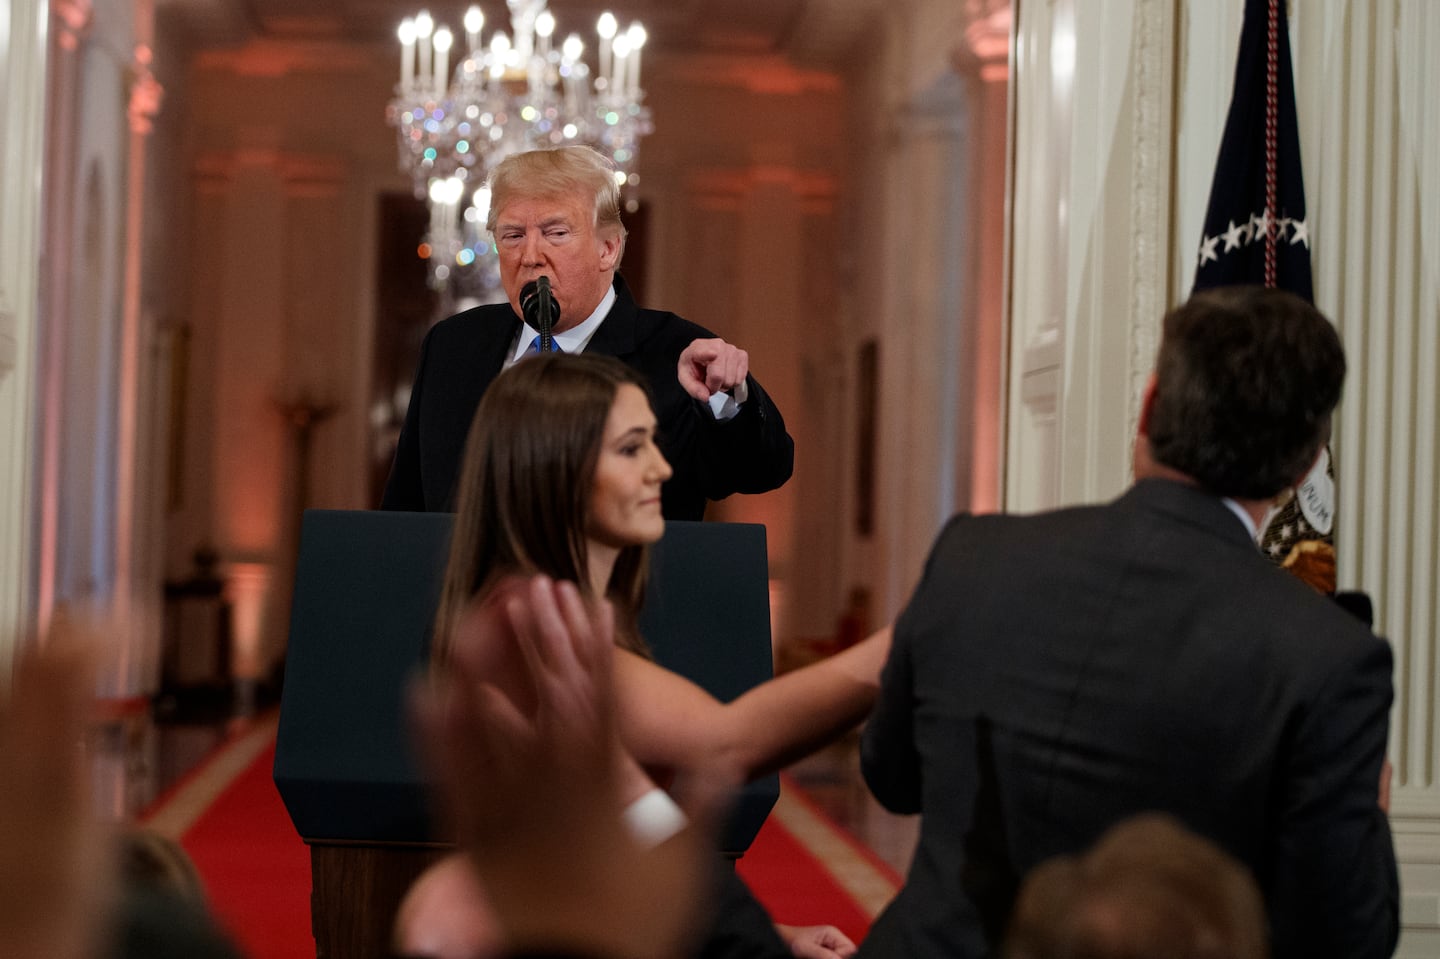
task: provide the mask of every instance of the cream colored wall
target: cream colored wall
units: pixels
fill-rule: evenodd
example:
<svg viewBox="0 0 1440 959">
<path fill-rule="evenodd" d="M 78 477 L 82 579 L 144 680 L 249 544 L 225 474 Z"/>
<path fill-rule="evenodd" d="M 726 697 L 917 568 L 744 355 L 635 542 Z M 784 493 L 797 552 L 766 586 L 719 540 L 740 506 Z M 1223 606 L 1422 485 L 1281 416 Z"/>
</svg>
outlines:
<svg viewBox="0 0 1440 959">
<path fill-rule="evenodd" d="M 709 508 L 709 518 L 766 524 L 772 575 L 777 581 L 774 631 L 781 644 L 831 629 L 838 602 L 832 580 L 804 577 L 805 556 L 825 541 L 826 532 L 806 523 L 809 516 L 831 516 L 837 508 L 835 422 L 822 401 L 835 372 L 830 351 L 838 326 L 833 277 L 837 248 L 846 241 L 837 228 L 837 159 L 844 151 L 844 104 L 837 76 L 799 69 L 772 58 L 659 58 L 647 68 L 647 95 L 657 130 L 642 143 L 640 196 L 651 210 L 647 305 L 674 311 L 749 351 L 752 370 L 782 411 L 796 447 L 794 478 L 781 489 L 757 496 L 735 496 Z"/>
<path fill-rule="evenodd" d="M 842 341 L 834 350 L 846 390 L 837 394 L 835 414 L 843 418 L 842 510 L 828 522 L 838 525 L 839 563 L 828 556 L 813 557 L 805 576 L 840 578 L 837 586 L 865 585 L 873 594 L 871 626 L 881 626 L 899 611 L 913 588 L 931 543 L 944 520 L 957 509 L 992 510 L 999 506 L 1004 318 L 1004 240 L 1008 3 L 927 1 L 890 5 L 854 59 L 856 69 L 846 75 L 850 146 L 844 170 L 845 230 L 836 280 L 842 306 Z M 871 337 L 880 343 L 875 532 L 864 537 L 854 529 L 855 383 L 856 349 Z"/>
<path fill-rule="evenodd" d="M 185 105 L 187 221 L 178 225 L 188 254 L 178 315 L 190 331 L 178 502 L 168 517 L 167 563 L 170 576 L 187 575 L 197 546 L 217 550 L 235 608 L 233 668 L 242 679 L 261 676 L 284 648 L 301 491 L 296 488 L 298 418 L 314 412 L 309 489 L 303 492 L 304 505 L 320 508 L 367 508 L 367 412 L 372 344 L 376 209 L 380 191 L 409 189 L 395 167 L 395 147 L 383 113 L 394 77 L 388 51 L 330 45 L 282 46 L 257 42 L 244 48 L 199 54 L 188 73 Z"/>
<path fill-rule="evenodd" d="M 1218 143 L 1229 100 L 1242 6 L 1241 0 L 1119 0 L 1102 4 L 1060 1 L 1022 5 L 1019 25 L 1010 422 L 1007 503 L 1014 510 L 1109 498 L 1128 483 L 1128 449 L 1138 391 L 1153 358 L 1155 326 L 1164 307 L 1188 291 Z M 1440 396 L 1435 390 L 1440 263 L 1440 167 L 1429 161 L 1440 142 L 1440 122 L 1426 101 L 1438 78 L 1423 53 L 1440 40 L 1440 11 L 1422 0 L 1377 4 L 1321 0 L 1291 6 L 1296 85 L 1318 305 L 1337 321 L 1353 367 L 1335 436 L 1339 503 L 1338 548 L 1341 586 L 1365 588 L 1377 599 L 1377 628 L 1395 644 L 1397 705 L 1392 718 L 1392 755 L 1398 768 L 1392 816 L 1402 876 L 1402 956 L 1433 956 L 1440 947 L 1440 807 L 1435 712 L 1436 463 L 1433 436 Z M 1056 70 L 1074 49 L 1074 70 Z"/>
</svg>

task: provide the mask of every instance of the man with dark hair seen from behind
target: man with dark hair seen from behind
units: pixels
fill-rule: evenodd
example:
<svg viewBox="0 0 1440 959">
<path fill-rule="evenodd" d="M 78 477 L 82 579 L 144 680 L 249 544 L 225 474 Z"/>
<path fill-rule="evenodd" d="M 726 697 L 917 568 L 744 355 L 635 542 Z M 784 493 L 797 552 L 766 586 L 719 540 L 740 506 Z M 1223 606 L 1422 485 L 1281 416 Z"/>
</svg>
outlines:
<svg viewBox="0 0 1440 959">
<path fill-rule="evenodd" d="M 1261 556 L 1254 539 L 1274 498 L 1304 475 L 1327 439 L 1346 369 L 1341 342 L 1325 317 L 1293 294 L 1248 286 L 1200 293 L 1167 315 L 1156 370 L 1144 393 L 1134 448 L 1135 484 L 1115 502 L 1030 516 L 956 516 L 939 535 L 918 588 L 898 622 L 877 705 L 862 736 L 862 767 L 871 790 L 891 811 L 923 814 L 920 841 L 904 889 L 874 924 L 860 954 L 925 959 L 977 957 L 996 953 L 1022 877 L 1044 859 L 1084 849 L 1118 820 L 1148 809 L 1167 812 L 1247 865 L 1261 886 L 1276 959 L 1389 957 L 1398 935 L 1398 888 L 1392 838 L 1379 790 L 1393 689 L 1391 649 L 1353 617 Z"/>
<path fill-rule="evenodd" d="M 492 199 L 487 224 L 499 252 L 501 281 L 509 303 L 476 307 L 436 324 L 426 335 L 396 453 L 381 503 L 384 510 L 453 511 L 456 480 L 470 423 L 484 393 L 500 371 L 537 348 L 539 332 L 522 319 L 521 291 L 542 276 L 548 277 L 558 314 L 552 328 L 554 348 L 564 352 L 593 352 L 616 357 L 645 376 L 659 423 L 658 442 L 674 473 L 662 488 L 662 512 L 666 519 L 701 520 L 707 503 L 737 493 L 761 493 L 785 484 L 793 470 L 793 443 L 778 409 L 750 373 L 748 353 L 672 313 L 639 308 L 618 271 L 625 244 L 619 193 L 611 163 L 589 147 L 573 146 L 515 154 L 500 163 L 489 177 Z"/>
</svg>

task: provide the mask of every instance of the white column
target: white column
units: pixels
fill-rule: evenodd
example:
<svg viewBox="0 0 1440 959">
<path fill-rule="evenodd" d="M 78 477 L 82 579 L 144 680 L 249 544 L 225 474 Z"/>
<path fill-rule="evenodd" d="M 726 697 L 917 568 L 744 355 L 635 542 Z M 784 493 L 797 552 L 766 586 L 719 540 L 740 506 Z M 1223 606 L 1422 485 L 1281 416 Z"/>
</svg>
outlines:
<svg viewBox="0 0 1440 959">
<path fill-rule="evenodd" d="M 961 400 L 970 385 L 961 383 L 959 371 L 970 363 L 961 350 L 974 323 L 971 285 L 973 248 L 967 236 L 972 198 L 969 194 L 968 104 L 962 80 L 947 70 L 928 88 L 914 94 L 895 116 L 890 134 L 887 260 L 898 268 L 888 273 L 880 351 L 880 438 L 876 454 L 881 470 L 876 498 L 877 524 L 890 559 L 880 600 L 885 608 L 899 608 L 918 581 L 923 562 L 940 526 L 956 510 L 956 470 Z"/>
<path fill-rule="evenodd" d="M 113 688 L 120 695 L 144 695 L 157 689 L 162 622 L 159 546 L 148 533 L 164 521 L 156 491 L 163 481 L 163 472 L 140 454 L 151 447 L 150 434 L 157 426 L 148 415 L 154 408 L 144 399 L 156 380 L 146 345 L 150 339 L 142 317 L 141 302 L 147 142 L 164 93 L 151 71 L 153 23 L 151 0 L 136 0 L 134 7 L 136 40 L 129 69 L 127 162 L 126 167 L 123 275 L 119 361 L 115 483 L 116 575 L 114 601 L 119 621 L 127 626 L 114 669 Z"/>
<path fill-rule="evenodd" d="M 1010 77 L 1009 56 L 1012 15 L 1008 3 L 992 3 L 993 10 L 979 12 L 964 31 L 964 42 L 954 58 L 958 70 L 966 77 L 971 119 L 969 136 L 971 174 L 968 187 L 970 210 L 965 232 L 969 241 L 963 265 L 973 287 L 970 329 L 964 331 L 966 352 L 959 370 L 964 398 L 957 455 L 956 506 L 978 512 L 991 512 L 1000 508 L 1003 483 L 1004 390 L 1006 315 L 1006 199 L 1009 119 L 1008 92 Z"/>
<path fill-rule="evenodd" d="M 75 278 L 77 208 L 86 208 L 88 198 L 82 197 L 77 178 L 83 44 L 92 24 L 94 8 L 87 0 L 60 0 L 50 4 L 57 56 L 48 69 L 46 133 L 45 186 L 42 199 L 45 228 L 41 284 L 48 317 L 37 340 L 36 368 L 37 386 L 33 481 L 35 485 L 34 553 L 35 617 L 42 631 L 48 623 L 56 600 L 61 550 L 59 535 L 66 425 L 76 432 L 85 432 L 81 423 L 72 422 L 67 370 L 73 336 L 92 346 L 103 337 L 72 330 L 72 293 L 77 284 Z M 99 309 L 81 307 L 88 323 L 99 323 Z M 93 283 L 100 272 L 93 263 L 87 272 Z M 78 504 L 69 503 L 72 518 Z M 87 383 L 100 379 L 89 375 Z"/>
<path fill-rule="evenodd" d="M 46 66 L 46 4 L 40 0 L 12 0 L 4 9 L 10 19 L 4 45 L 0 47 L 0 81 L 6 94 L 0 98 L 0 141 L 6 145 L 0 160 L 0 222 L 5 223 L 6 239 L 0 246 L 0 683 L 6 682 L 19 633 L 34 613 L 32 564 L 34 500 L 31 482 L 37 321 L 38 265 L 40 258 L 40 220 Z"/>
</svg>

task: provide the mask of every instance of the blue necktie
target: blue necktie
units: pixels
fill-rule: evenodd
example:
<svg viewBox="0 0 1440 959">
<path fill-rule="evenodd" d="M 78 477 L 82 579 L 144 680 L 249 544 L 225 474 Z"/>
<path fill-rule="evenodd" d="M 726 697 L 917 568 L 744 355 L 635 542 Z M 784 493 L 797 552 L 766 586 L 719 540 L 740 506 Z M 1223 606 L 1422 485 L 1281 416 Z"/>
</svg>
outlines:
<svg viewBox="0 0 1440 959">
<path fill-rule="evenodd" d="M 532 341 L 529 348 L 529 352 L 537 354 L 541 352 L 541 338 L 538 334 Z M 563 353 L 564 351 L 559 346 L 558 342 L 552 337 L 550 344 L 550 352 L 555 353 Z"/>
</svg>

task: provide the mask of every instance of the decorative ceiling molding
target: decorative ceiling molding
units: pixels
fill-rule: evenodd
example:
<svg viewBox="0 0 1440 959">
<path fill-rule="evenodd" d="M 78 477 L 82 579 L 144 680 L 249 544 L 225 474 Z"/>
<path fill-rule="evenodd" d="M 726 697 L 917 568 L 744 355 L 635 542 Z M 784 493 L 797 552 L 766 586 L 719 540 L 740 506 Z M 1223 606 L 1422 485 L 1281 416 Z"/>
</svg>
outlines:
<svg viewBox="0 0 1440 959">
<path fill-rule="evenodd" d="M 656 57 L 762 59 L 786 60 L 802 76 L 812 71 L 837 72 L 846 67 L 855 49 L 886 9 L 886 0 L 548 0 L 562 31 L 585 34 L 603 9 L 611 9 L 622 21 L 641 20 L 650 32 L 649 47 Z M 156 0 L 159 13 L 180 22 L 198 50 L 217 50 L 239 46 L 333 43 L 372 49 L 381 44 L 393 44 L 399 21 L 428 4 L 422 0 Z M 489 20 L 503 20 L 504 0 L 479 0 Z M 459 3 L 442 13 L 456 21 L 464 4 Z M 56 0 L 82 7 L 94 0 Z"/>
<path fill-rule="evenodd" d="M 348 168 L 342 158 L 334 155 L 307 153 L 268 147 L 247 147 L 229 151 L 219 150 L 207 151 L 197 156 L 194 165 L 196 180 L 213 186 L 228 183 L 243 169 L 261 169 L 273 171 L 287 186 L 297 189 L 309 189 L 342 183 Z"/>
<path fill-rule="evenodd" d="M 700 170 L 688 176 L 689 189 L 695 195 L 721 198 L 746 196 L 761 187 L 780 186 L 805 201 L 829 201 L 839 194 L 838 177 L 830 173 L 781 164 L 755 164 L 739 168 Z"/>
<path fill-rule="evenodd" d="M 237 47 L 202 50 L 193 60 L 198 69 L 232 73 L 240 76 L 277 77 L 303 73 L 329 73 L 337 71 L 369 72 L 376 65 L 376 51 L 372 48 L 344 42 L 256 39 Z"/>
<path fill-rule="evenodd" d="M 847 65 L 860 42 L 867 36 L 877 32 L 876 23 L 886 6 L 886 0 L 805 0 L 782 46 L 783 51 L 798 64 L 814 68 L 839 69 Z"/>
<path fill-rule="evenodd" d="M 738 89 L 761 95 L 799 95 L 811 93 L 834 93 L 841 89 L 841 78 L 835 73 L 797 67 L 779 55 L 741 55 L 701 54 L 682 57 L 666 57 L 662 59 L 667 74 L 681 81 L 697 85 Z"/>
</svg>

